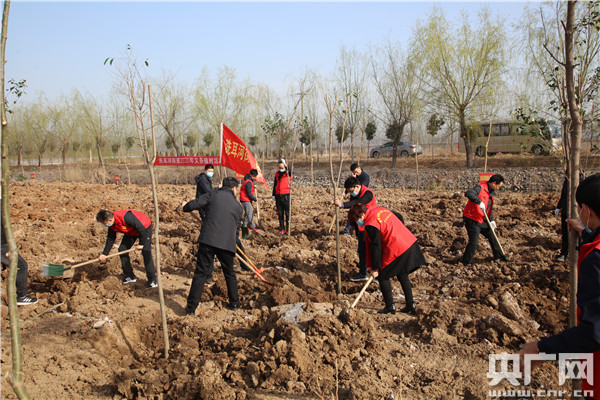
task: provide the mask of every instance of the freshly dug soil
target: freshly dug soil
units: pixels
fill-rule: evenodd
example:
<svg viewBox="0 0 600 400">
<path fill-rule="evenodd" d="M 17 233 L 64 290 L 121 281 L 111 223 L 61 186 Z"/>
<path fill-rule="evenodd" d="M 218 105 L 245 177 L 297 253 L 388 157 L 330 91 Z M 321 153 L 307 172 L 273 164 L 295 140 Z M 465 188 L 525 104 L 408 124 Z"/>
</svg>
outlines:
<svg viewBox="0 0 600 400">
<path fill-rule="evenodd" d="M 154 218 L 150 186 L 69 183 L 15 182 L 10 187 L 11 217 L 20 252 L 29 264 L 29 289 L 41 299 L 36 305 L 20 307 L 25 384 L 32 399 L 69 399 L 483 399 L 488 397 L 488 354 L 517 351 L 519 344 L 565 329 L 568 309 L 568 270 L 565 264 L 552 261 L 560 249 L 559 220 L 553 213 L 559 193 L 499 193 L 494 206 L 501 244 L 511 257 L 509 262 L 494 262 L 488 242 L 481 240 L 473 265 L 466 267 L 458 263 L 467 239 L 460 215 L 466 201 L 462 191 L 421 191 L 376 187 L 377 202 L 402 213 L 409 229 L 417 236 L 429 263 L 411 275 L 418 316 L 377 314 L 383 303 L 377 283 L 370 286 L 355 310 L 346 310 L 363 286 L 348 279 L 357 272 L 356 238 L 347 235 L 340 238 L 342 293 L 336 294 L 336 236 L 327 232 L 334 214 L 331 189 L 297 186 L 293 196 L 292 237 L 277 234 L 277 218 L 269 189 L 258 187 L 264 233 L 243 242 L 250 257 L 276 286 L 270 287 L 243 270 L 238 273 L 241 310 L 228 311 L 225 281 L 218 266 L 194 316 L 186 316 L 184 309 L 195 264 L 196 240 L 201 226 L 190 216 L 176 209 L 181 200 L 194 197 L 195 187 L 161 184 L 159 190 L 161 267 L 171 349 L 165 360 L 157 289 L 146 289 L 141 254 L 133 253 L 132 258 L 139 282 L 123 287 L 118 257 L 74 270 L 73 277 L 53 278 L 40 276 L 43 262 L 71 264 L 98 257 L 104 245 L 107 230 L 93 219 L 99 209 L 138 209 Z M 12 367 L 6 295 L 2 286 L 2 398 L 15 399 L 4 375 Z M 535 387 L 557 388 L 557 368 L 549 363 L 534 374 Z M 392 281 L 398 309 L 404 306 L 403 294 L 398 281 Z M 39 313 L 61 302 L 62 306 L 31 321 Z"/>
</svg>

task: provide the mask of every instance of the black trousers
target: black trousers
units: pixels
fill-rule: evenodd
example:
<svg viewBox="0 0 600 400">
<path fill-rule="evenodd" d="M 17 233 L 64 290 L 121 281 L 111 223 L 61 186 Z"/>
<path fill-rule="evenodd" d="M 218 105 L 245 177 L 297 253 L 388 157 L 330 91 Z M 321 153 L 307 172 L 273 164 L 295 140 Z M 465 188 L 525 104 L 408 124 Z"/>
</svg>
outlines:
<svg viewBox="0 0 600 400">
<path fill-rule="evenodd" d="M 569 243 L 569 236 L 568 225 L 566 221 L 567 217 L 567 210 L 561 210 L 560 219 L 561 217 L 561 235 L 562 239 L 561 246 L 561 250 L 560 255 L 562 255 L 566 257 L 568 255 Z"/>
<path fill-rule="evenodd" d="M 483 226 L 477 222 L 469 218 L 463 217 L 463 219 L 468 235 L 469 242 L 464 252 L 461 262 L 465 265 L 470 264 L 475 254 L 477 247 L 480 233 L 487 238 L 492 248 L 494 258 L 498 258 L 502 256 L 502 252 L 497 242 L 494 238 L 491 228 L 486 224 Z"/>
<path fill-rule="evenodd" d="M 381 290 L 386 308 L 389 308 L 394 305 L 393 295 L 392 291 L 392 287 L 390 279 L 379 279 L 380 290 Z M 405 297 L 406 306 L 414 303 L 414 300 L 412 292 L 412 285 L 409 279 L 409 275 L 406 273 L 396 275 L 401 284 Z"/>
<path fill-rule="evenodd" d="M 358 225 L 355 223 L 349 223 L 355 230 L 358 241 L 357 251 L 359 258 L 359 265 L 358 263 L 359 274 L 367 275 L 366 254 L 366 241 L 365 237 L 366 233 L 363 229 L 362 231 L 358 229 Z"/>
<path fill-rule="evenodd" d="M 233 260 L 235 253 L 204 244 L 199 244 L 196 267 L 187 301 L 187 306 L 186 310 L 189 312 L 194 312 L 199 304 L 205 284 L 211 276 L 214 268 L 214 257 L 217 256 L 221 264 L 226 283 L 228 294 L 230 304 L 239 304 L 237 280 L 233 267 Z"/>
<path fill-rule="evenodd" d="M 28 265 L 24 258 L 19 254 L 18 259 L 17 267 L 18 267 L 16 278 L 16 285 L 17 297 L 24 297 L 27 293 L 27 285 L 28 269 Z M 9 250 L 7 245 L 1 247 L 1 265 L 8 267 L 10 263 L 9 258 L 5 257 Z"/>
<path fill-rule="evenodd" d="M 290 216 L 289 218 L 290 203 L 289 205 L 290 198 L 290 194 L 284 194 L 282 195 L 275 195 L 275 199 L 277 212 L 279 221 L 279 230 L 285 230 L 289 231 L 289 222 Z"/>
<path fill-rule="evenodd" d="M 152 236 L 153 232 L 152 231 L 152 224 L 142 232 L 139 232 L 140 236 L 132 236 L 124 235 L 118 250 L 120 252 L 130 249 L 139 238 L 139 243 L 144 245 L 142 252 L 146 274 L 148 281 L 155 281 L 156 277 L 155 268 L 151 252 Z M 136 278 L 131 263 L 129 253 L 120 255 L 123 273 L 127 277 Z"/>
</svg>

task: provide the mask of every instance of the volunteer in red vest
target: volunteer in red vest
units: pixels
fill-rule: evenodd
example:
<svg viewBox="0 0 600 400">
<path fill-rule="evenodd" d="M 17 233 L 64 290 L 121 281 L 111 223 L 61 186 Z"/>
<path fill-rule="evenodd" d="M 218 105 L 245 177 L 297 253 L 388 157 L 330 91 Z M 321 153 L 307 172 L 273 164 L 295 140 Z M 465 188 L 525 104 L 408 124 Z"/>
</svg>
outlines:
<svg viewBox="0 0 600 400">
<path fill-rule="evenodd" d="M 352 208 L 355 204 L 363 204 L 368 208 L 376 207 L 377 205 L 375 196 L 373 192 L 359 181 L 357 177 L 348 177 L 345 182 L 344 185 L 346 192 L 350 194 L 351 200 L 343 203 L 338 199 L 334 199 L 334 204 L 341 208 L 348 209 Z M 368 279 L 367 272 L 366 258 L 365 237 L 364 231 L 358 230 L 355 222 L 352 225 L 356 233 L 358 241 L 358 248 L 359 262 L 358 266 L 359 272 L 349 279 L 354 282 L 365 281 Z"/>
<path fill-rule="evenodd" d="M 461 260 L 462 264 L 467 265 L 471 263 L 476 251 L 480 234 L 484 235 L 490 243 L 493 253 L 494 261 L 505 260 L 502 255 L 502 251 L 496 240 L 494 239 L 492 229 L 496 230 L 496 225 L 493 215 L 493 203 L 495 191 L 502 187 L 504 179 L 500 174 L 494 174 L 487 182 L 483 181 L 474 187 L 468 190 L 464 195 L 469 199 L 463 213 L 463 221 L 468 234 L 468 238 L 469 242 L 465 250 Z M 484 217 L 484 212 L 488 215 L 491 225 L 490 227 Z"/>
<path fill-rule="evenodd" d="M 534 354 L 543 353 L 556 355 L 556 359 L 560 359 L 560 354 L 575 353 L 582 355 L 593 355 L 593 365 L 588 365 L 585 369 L 586 377 L 582 378 L 582 389 L 584 398 L 600 400 L 600 174 L 597 173 L 582 181 L 576 191 L 579 219 L 567 219 L 569 229 L 574 229 L 580 234 L 578 261 L 577 303 L 577 311 L 578 321 L 577 325 L 553 336 L 522 345 L 520 353 L 522 357 L 526 354 Z M 542 362 L 538 361 L 532 365 L 532 369 Z"/>
<path fill-rule="evenodd" d="M 287 165 L 284 158 L 278 161 L 278 170 L 275 175 L 272 197 L 275 202 L 279 221 L 279 233 L 286 234 L 289 232 L 289 220 L 291 181 L 291 170 Z"/>
<path fill-rule="evenodd" d="M 378 312 L 395 314 L 396 310 L 394 303 L 390 279 L 397 277 L 400 282 L 405 295 L 405 307 L 400 311 L 411 314 L 416 314 L 409 274 L 425 263 L 426 261 L 415 236 L 405 226 L 401 215 L 384 207 L 374 207 L 368 208 L 363 204 L 357 204 L 350 209 L 348 216 L 348 220 L 357 224 L 359 229 L 365 232 L 366 250 L 366 261 L 373 277 L 378 279 L 386 307 Z"/>
<path fill-rule="evenodd" d="M 99 261 L 105 261 L 115 241 L 117 232 L 125 234 L 118 249 L 119 252 L 130 249 L 138 238 L 144 261 L 147 279 L 146 288 L 157 288 L 157 284 L 154 264 L 151 251 L 152 235 L 152 223 L 149 217 L 143 213 L 135 210 L 126 209 L 112 212 L 105 210 L 100 210 L 96 216 L 96 220 L 108 228 L 107 237 L 105 247 L 102 253 L 99 257 Z M 125 284 L 135 283 L 137 280 L 130 261 L 129 252 L 120 256 L 123 273 L 122 283 Z"/>
<path fill-rule="evenodd" d="M 255 169 L 251 169 L 249 174 L 245 175 L 240 191 L 240 201 L 243 207 L 245 215 L 244 218 L 243 223 L 245 227 L 255 231 L 260 231 L 255 225 L 253 219 L 253 212 L 252 201 L 256 202 L 257 200 L 255 196 L 255 182 L 259 172 Z"/>
</svg>

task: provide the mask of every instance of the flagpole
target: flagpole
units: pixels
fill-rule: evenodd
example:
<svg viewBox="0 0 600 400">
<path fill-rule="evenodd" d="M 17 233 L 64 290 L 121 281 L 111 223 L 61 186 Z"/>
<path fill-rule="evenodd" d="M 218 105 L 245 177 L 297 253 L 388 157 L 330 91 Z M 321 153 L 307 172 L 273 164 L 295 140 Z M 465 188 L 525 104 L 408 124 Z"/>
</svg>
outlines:
<svg viewBox="0 0 600 400">
<path fill-rule="evenodd" d="M 223 122 L 221 122 L 220 129 L 220 148 L 219 163 L 221 166 L 222 160 L 222 152 L 223 134 Z"/>
</svg>

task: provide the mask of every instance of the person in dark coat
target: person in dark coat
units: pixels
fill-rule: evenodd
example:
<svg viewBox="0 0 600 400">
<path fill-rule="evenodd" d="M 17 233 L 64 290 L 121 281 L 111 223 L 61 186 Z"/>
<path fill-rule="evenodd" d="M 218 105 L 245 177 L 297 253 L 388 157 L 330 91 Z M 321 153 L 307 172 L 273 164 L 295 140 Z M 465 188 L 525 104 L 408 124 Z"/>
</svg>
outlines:
<svg viewBox="0 0 600 400">
<path fill-rule="evenodd" d="M 571 327 L 558 334 L 522 345 L 520 355 L 544 353 L 557 355 L 567 353 L 592 354 L 592 365 L 586 366 L 587 376 L 582 381 L 581 387 L 586 399 L 593 399 L 600 400 L 600 174 L 594 174 L 581 182 L 576 191 L 576 198 L 579 214 L 579 219 L 567 219 L 569 229 L 574 229 L 580 236 L 578 263 L 577 304 L 577 326 Z M 538 361 L 533 363 L 532 370 L 542 362 Z"/>
<path fill-rule="evenodd" d="M 284 159 L 280 159 L 278 163 L 278 170 L 275 174 L 272 196 L 276 204 L 279 223 L 279 233 L 284 234 L 289 233 L 289 222 L 290 218 L 289 214 L 290 208 L 291 178 L 292 173 L 290 167 L 289 169 Z"/>
<path fill-rule="evenodd" d="M 253 220 L 253 213 L 252 202 L 256 202 L 258 200 L 255 196 L 255 182 L 259 172 L 255 169 L 251 169 L 249 174 L 245 175 L 242 184 L 240 191 L 240 200 L 241 204 L 244 209 L 244 218 L 243 223 L 245 227 L 255 231 L 259 231 L 255 224 Z"/>
<path fill-rule="evenodd" d="M 358 163 L 354 163 L 350 165 L 350 170 L 353 177 L 357 178 L 361 185 L 366 187 L 370 187 L 370 176 L 366 172 L 362 170 Z M 350 230 L 352 226 L 349 221 L 348 221 L 343 232 L 341 233 L 349 235 L 351 234 Z"/>
<path fill-rule="evenodd" d="M 494 238 L 492 230 L 496 230 L 496 225 L 492 211 L 493 209 L 493 199 L 496 191 L 503 185 L 504 179 L 502 175 L 494 174 L 487 182 L 483 181 L 474 187 L 468 190 L 464 195 L 469 199 L 463 213 L 463 221 L 468 234 L 468 244 L 465 250 L 461 261 L 465 266 L 471 263 L 478 245 L 479 235 L 482 234 L 488 239 L 492 248 L 494 261 L 503 260 L 507 260 L 502 255 L 502 251 L 498 243 Z M 491 225 L 489 225 L 484 218 L 484 213 L 487 214 Z"/>
<path fill-rule="evenodd" d="M 17 273 L 16 278 L 17 306 L 28 305 L 37 303 L 38 299 L 35 297 L 31 297 L 27 295 L 28 264 L 24 258 L 18 253 Z M 2 228 L 1 247 L 1 265 L 8 268 L 10 264 L 9 255 L 9 248 L 2 218 L 0 218 L 1 228 Z"/>
<path fill-rule="evenodd" d="M 358 229 L 367 232 L 365 237 L 367 254 L 367 264 L 371 272 L 372 277 L 378 279 L 385 304 L 385 308 L 378 312 L 395 314 L 396 310 L 394 303 L 390 279 L 397 277 L 400 282 L 405 295 L 405 307 L 400 311 L 416 315 L 416 308 L 414 302 L 409 274 L 414 271 L 426 262 L 416 238 L 404 225 L 402 216 L 384 207 L 376 207 L 368 208 L 363 204 L 358 203 L 351 208 L 348 214 L 348 220 L 358 225 Z"/>
<path fill-rule="evenodd" d="M 348 177 L 344 183 L 345 191 L 351 195 L 351 201 L 343 202 L 339 199 L 334 199 L 334 204 L 339 207 L 345 209 L 349 209 L 358 204 L 363 204 L 368 208 L 376 207 L 377 205 L 376 199 L 374 193 L 368 187 L 361 185 L 357 178 L 353 177 Z M 356 223 L 352 223 L 353 228 L 355 229 L 358 241 L 358 246 L 357 251 L 359 256 L 358 273 L 349 279 L 354 282 L 365 281 L 368 279 L 367 272 L 365 243 L 365 234 L 363 230 L 359 230 Z"/>
<path fill-rule="evenodd" d="M 154 288 L 158 287 L 153 259 L 151 251 L 153 228 L 150 218 L 145 214 L 136 210 L 126 209 L 112 212 L 105 210 L 100 210 L 96 216 L 96 220 L 108 228 L 107 233 L 107 237 L 104 249 L 99 258 L 101 262 L 105 261 L 116 239 L 116 233 L 123 233 L 123 238 L 118 249 L 119 252 L 130 249 L 138 238 L 142 252 L 147 279 L 146 288 Z M 138 282 L 133 270 L 129 254 L 127 253 L 120 255 L 123 273 L 122 284 L 128 284 Z"/>
<path fill-rule="evenodd" d="M 214 166 L 208 163 L 205 167 L 203 172 L 195 177 L 196 187 L 196 199 L 202 195 L 207 193 L 213 190 L 212 185 L 212 178 L 214 174 Z M 203 221 L 206 214 L 204 209 L 199 209 L 198 212 Z"/>
<path fill-rule="evenodd" d="M 237 199 L 239 188 L 239 181 L 232 177 L 225 177 L 220 189 L 205 194 L 196 199 L 186 203 L 182 203 L 184 212 L 189 212 L 202 208 L 206 208 L 206 218 L 203 222 L 198 240 L 199 245 L 197 255 L 196 267 L 187 301 L 186 311 L 188 315 L 193 315 L 200 301 L 205 282 L 212 276 L 215 254 L 219 260 L 221 264 L 226 283 L 229 301 L 229 309 L 238 309 L 240 304 L 238 294 L 237 281 L 233 266 L 233 262 L 236 251 L 236 242 L 239 235 L 243 210 Z"/>
</svg>

